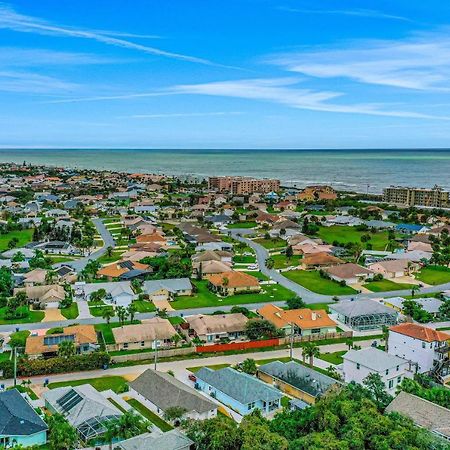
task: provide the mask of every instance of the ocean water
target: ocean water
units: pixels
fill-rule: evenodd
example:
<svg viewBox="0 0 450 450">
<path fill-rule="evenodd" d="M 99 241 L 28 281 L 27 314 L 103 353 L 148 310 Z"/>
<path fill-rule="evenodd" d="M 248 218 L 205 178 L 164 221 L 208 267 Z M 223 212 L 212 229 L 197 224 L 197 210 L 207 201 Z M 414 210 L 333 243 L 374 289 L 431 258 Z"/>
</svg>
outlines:
<svg viewBox="0 0 450 450">
<path fill-rule="evenodd" d="M 300 187 L 316 183 L 328 183 L 340 190 L 349 190 L 361 192 L 380 193 L 384 187 L 392 184 L 409 186 L 428 187 L 438 184 L 450 190 L 450 149 L 428 150 L 235 150 L 187 150 L 124 149 L 0 149 L 0 162 L 32 163 L 75 168 L 101 169 L 131 172 L 139 172 L 175 175 L 192 175 L 206 177 L 212 175 L 243 175 L 261 178 L 272 177 L 281 179 L 284 185 Z"/>
</svg>

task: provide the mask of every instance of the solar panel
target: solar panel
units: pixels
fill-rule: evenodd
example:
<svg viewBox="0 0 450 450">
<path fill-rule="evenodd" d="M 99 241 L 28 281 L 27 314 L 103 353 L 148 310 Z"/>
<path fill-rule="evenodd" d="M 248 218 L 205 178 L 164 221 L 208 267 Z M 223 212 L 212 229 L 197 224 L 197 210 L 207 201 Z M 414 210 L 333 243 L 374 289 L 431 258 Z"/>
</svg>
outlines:
<svg viewBox="0 0 450 450">
<path fill-rule="evenodd" d="M 57 345 L 64 341 L 70 341 L 74 342 L 75 340 L 75 335 L 49 335 L 44 337 L 44 345 L 48 346 Z"/>
<path fill-rule="evenodd" d="M 58 398 L 57 403 L 60 407 L 63 412 L 66 413 L 71 412 L 69 411 L 84 399 L 74 390 L 72 388 L 71 390 L 59 399 Z"/>
</svg>

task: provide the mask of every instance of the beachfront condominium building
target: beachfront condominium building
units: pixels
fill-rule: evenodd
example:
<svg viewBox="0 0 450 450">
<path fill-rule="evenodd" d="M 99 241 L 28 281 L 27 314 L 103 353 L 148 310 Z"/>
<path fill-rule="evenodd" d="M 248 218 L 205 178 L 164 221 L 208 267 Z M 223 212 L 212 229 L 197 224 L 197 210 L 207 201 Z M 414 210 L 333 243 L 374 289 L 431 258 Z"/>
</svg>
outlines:
<svg viewBox="0 0 450 450">
<path fill-rule="evenodd" d="M 450 207 L 450 193 L 443 190 L 443 188 L 436 185 L 432 188 L 414 188 L 399 186 L 391 186 L 383 190 L 383 201 L 387 203 L 403 206 L 423 206 L 440 208 L 441 207 Z"/>
<path fill-rule="evenodd" d="M 241 195 L 256 193 L 269 193 L 278 191 L 280 187 L 280 180 L 274 179 L 257 179 L 249 177 L 220 176 L 222 177 L 209 177 L 208 184 L 209 188 L 221 192 L 226 192 L 234 194 Z"/>
</svg>

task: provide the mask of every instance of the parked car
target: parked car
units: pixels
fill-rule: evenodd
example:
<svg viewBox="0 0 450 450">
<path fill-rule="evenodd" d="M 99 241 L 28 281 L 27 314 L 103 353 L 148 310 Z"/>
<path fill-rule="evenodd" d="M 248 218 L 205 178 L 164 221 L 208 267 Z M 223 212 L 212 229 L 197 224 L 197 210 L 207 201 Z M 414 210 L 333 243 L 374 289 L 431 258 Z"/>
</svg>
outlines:
<svg viewBox="0 0 450 450">
<path fill-rule="evenodd" d="M 191 374 L 188 375 L 189 380 L 195 383 L 196 383 L 197 379 L 195 375 L 191 373 Z"/>
</svg>

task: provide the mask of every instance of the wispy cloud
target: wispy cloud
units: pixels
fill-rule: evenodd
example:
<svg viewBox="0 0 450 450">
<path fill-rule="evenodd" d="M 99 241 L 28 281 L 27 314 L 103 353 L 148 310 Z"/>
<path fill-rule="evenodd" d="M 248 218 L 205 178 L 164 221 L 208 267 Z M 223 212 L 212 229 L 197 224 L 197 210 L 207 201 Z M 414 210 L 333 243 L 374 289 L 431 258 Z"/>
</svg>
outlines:
<svg viewBox="0 0 450 450">
<path fill-rule="evenodd" d="M 0 28 L 5 28 L 19 32 L 78 38 L 93 40 L 108 45 L 134 50 L 148 54 L 195 63 L 207 65 L 218 65 L 209 60 L 188 55 L 168 51 L 157 48 L 135 43 L 128 40 L 112 36 L 111 33 L 92 30 L 87 30 L 54 24 L 34 17 L 20 14 L 10 7 L 0 2 Z M 117 32 L 112 34 L 118 35 Z"/>
<path fill-rule="evenodd" d="M 361 83 L 419 90 L 450 91 L 450 39 L 448 31 L 439 33 L 429 33 L 398 40 L 364 40 L 349 42 L 333 49 L 321 49 L 314 51 L 299 51 L 274 55 L 265 58 L 265 62 L 269 62 L 290 71 L 318 78 L 334 78 L 341 77 L 351 79 Z"/>
<path fill-rule="evenodd" d="M 295 13 L 305 14 L 324 15 L 339 15 L 348 16 L 363 17 L 377 19 L 381 19 L 396 20 L 400 21 L 413 22 L 409 18 L 397 15 L 386 13 L 382 11 L 369 9 L 305 9 L 299 8 L 281 7 L 278 9 L 285 11 Z"/>
<path fill-rule="evenodd" d="M 176 118 L 183 118 L 213 116 L 227 116 L 240 115 L 244 113 L 237 111 L 219 111 L 217 112 L 209 112 L 187 113 L 177 113 L 155 114 L 137 114 L 128 116 L 124 116 L 127 118 L 138 119 L 153 119 Z"/>
</svg>

